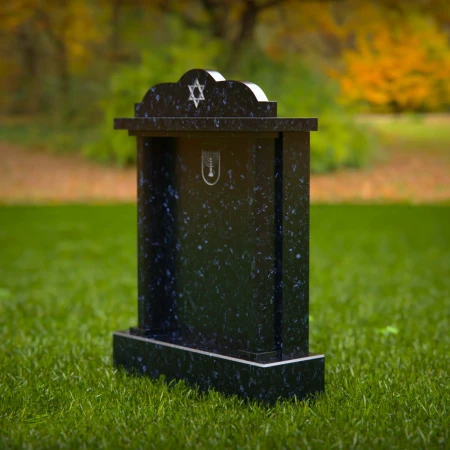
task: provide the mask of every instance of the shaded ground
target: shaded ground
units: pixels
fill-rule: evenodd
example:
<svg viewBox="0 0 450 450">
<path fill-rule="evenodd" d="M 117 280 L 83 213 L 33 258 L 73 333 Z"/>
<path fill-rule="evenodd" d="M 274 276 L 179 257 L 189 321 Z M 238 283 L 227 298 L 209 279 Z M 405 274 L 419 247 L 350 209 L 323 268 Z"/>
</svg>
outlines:
<svg viewBox="0 0 450 450">
<path fill-rule="evenodd" d="M 434 151 L 429 153 L 398 150 L 389 152 L 386 161 L 376 163 L 370 168 L 354 171 L 346 170 L 324 175 L 313 175 L 311 179 L 311 201 L 316 202 L 390 202 L 430 203 L 450 201 L 450 159 L 447 153 Z"/>
<path fill-rule="evenodd" d="M 123 169 L 100 165 L 87 161 L 77 154 L 54 154 L 41 151 L 26 150 L 0 141 L 0 203 L 79 202 L 96 201 L 103 202 L 134 201 L 136 196 L 136 177 L 134 168 Z"/>
</svg>

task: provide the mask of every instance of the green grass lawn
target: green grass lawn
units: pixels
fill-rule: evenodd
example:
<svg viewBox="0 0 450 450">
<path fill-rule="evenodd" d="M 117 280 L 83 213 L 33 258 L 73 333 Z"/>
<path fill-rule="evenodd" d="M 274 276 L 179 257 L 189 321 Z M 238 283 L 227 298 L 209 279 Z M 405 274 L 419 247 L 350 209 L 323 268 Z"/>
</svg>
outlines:
<svg viewBox="0 0 450 450">
<path fill-rule="evenodd" d="M 401 115 L 397 117 L 393 116 L 385 116 L 371 117 L 360 120 L 364 123 L 378 131 L 390 147 L 399 147 L 403 149 L 408 149 L 416 151 L 444 151 L 450 153 L 450 115 L 438 117 L 416 116 Z"/>
<path fill-rule="evenodd" d="M 388 449 L 449 448 L 450 428 L 450 297 L 450 208 L 441 206 L 312 206 L 311 277 L 311 350 L 326 354 L 326 393 L 310 401 L 283 401 L 270 406 L 210 392 L 202 395 L 181 383 L 176 385 L 129 376 L 112 367 L 112 332 L 136 324 L 136 255 L 135 208 L 131 206 L 90 206 L 20 207 L 0 207 L 0 448 L 9 448 L 235 448 L 384 448 Z"/>
<path fill-rule="evenodd" d="M 42 118 L 33 120 L 16 121 L 12 120 L 5 120 L 0 117 L 0 141 L 2 141 L 21 146 L 30 150 L 43 150 L 53 153 L 62 153 L 79 152 L 86 140 L 92 139 L 96 131 L 73 125 L 63 125 L 53 122 L 49 119 L 46 120 Z"/>
</svg>

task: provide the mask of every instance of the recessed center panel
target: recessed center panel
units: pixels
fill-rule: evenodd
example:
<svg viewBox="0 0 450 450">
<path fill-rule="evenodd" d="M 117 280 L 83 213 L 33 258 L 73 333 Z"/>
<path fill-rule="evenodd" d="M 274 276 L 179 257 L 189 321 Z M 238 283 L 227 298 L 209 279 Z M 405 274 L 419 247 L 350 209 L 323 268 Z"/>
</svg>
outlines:
<svg viewBox="0 0 450 450">
<path fill-rule="evenodd" d="M 167 217 L 155 217 L 154 220 L 173 225 L 170 239 L 166 238 L 164 251 L 172 260 L 165 281 L 172 306 L 173 319 L 171 323 L 172 330 L 177 330 L 184 343 L 201 347 L 215 347 L 258 352 L 274 350 L 274 324 L 273 317 L 275 233 L 274 216 L 274 139 L 218 138 L 206 138 L 169 138 L 172 144 L 163 146 L 165 164 L 171 178 L 164 183 L 165 192 L 160 197 L 165 204 L 157 210 Z"/>
</svg>

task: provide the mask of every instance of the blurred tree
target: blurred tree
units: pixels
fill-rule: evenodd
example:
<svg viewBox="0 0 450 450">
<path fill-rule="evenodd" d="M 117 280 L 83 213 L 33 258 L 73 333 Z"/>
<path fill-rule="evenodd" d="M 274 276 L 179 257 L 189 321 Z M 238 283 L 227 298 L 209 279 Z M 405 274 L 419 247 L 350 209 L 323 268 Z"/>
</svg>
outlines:
<svg viewBox="0 0 450 450">
<path fill-rule="evenodd" d="M 378 5 L 382 10 L 392 12 L 399 18 L 403 15 L 416 14 L 433 18 L 445 32 L 450 32 L 449 25 L 450 27 L 450 10 L 448 0 L 410 0 L 407 2 L 401 2 L 397 0 L 371 0 L 374 6 Z"/>
<path fill-rule="evenodd" d="M 35 13 L 44 34 L 52 46 L 54 51 L 56 67 L 59 80 L 59 91 L 63 114 L 72 114 L 71 107 L 70 91 L 71 85 L 71 73 L 85 65 L 93 55 L 88 46 L 102 39 L 95 13 L 88 0 L 61 0 L 57 2 L 37 2 Z"/>
<path fill-rule="evenodd" d="M 370 105 L 372 110 L 383 112 L 422 111 L 441 109 L 450 104 L 450 49 L 447 35 L 441 30 L 432 17 L 420 14 L 418 9 L 396 10 L 387 5 L 385 10 L 379 7 L 370 12 L 366 11 L 364 17 L 372 19 L 354 30 L 355 40 L 354 47 L 343 50 L 342 69 L 329 72 L 335 75 L 341 84 L 343 97 L 346 102 L 364 102 Z"/>
<path fill-rule="evenodd" d="M 255 31 L 261 14 L 279 7 L 287 0 L 200 0 L 196 1 L 188 0 L 159 0 L 157 3 L 161 11 L 179 17 L 186 26 L 201 31 L 214 38 L 227 42 L 227 56 L 225 60 L 223 70 L 229 73 L 233 73 L 237 70 L 245 48 L 255 39 Z"/>
<path fill-rule="evenodd" d="M 126 62 L 133 59 L 133 55 L 123 47 L 123 31 L 128 27 L 133 27 L 134 23 L 130 19 L 134 12 L 138 11 L 141 17 L 148 22 L 150 16 L 154 22 L 160 22 L 160 8 L 158 4 L 154 2 L 146 2 L 142 0 L 98 0 L 97 5 L 104 14 L 104 19 L 108 24 L 109 28 L 107 42 L 109 59 L 114 63 L 121 62 Z M 142 27 L 149 28 L 143 21 Z"/>
<path fill-rule="evenodd" d="M 102 36 L 96 11 L 90 4 L 89 0 L 63 0 L 56 2 L 49 0 L 10 0 L 0 5 L 0 19 L 3 25 L 3 31 L 0 35 L 4 47 L 9 42 L 18 42 L 16 50 L 20 52 L 23 68 L 24 82 L 28 87 L 29 105 L 27 109 L 34 112 L 37 107 L 41 78 L 40 74 L 42 54 L 51 54 L 57 74 L 60 112 L 67 113 L 71 110 L 70 98 L 71 78 L 72 72 L 82 69 L 94 55 L 90 45 L 101 41 Z"/>
<path fill-rule="evenodd" d="M 347 17 L 352 13 L 348 2 L 339 0 L 321 1 L 305 1 L 288 0 L 281 5 L 277 15 L 271 14 L 263 14 L 262 22 L 265 33 L 263 45 L 264 50 L 269 57 L 276 60 L 283 60 L 287 55 L 302 54 L 304 58 L 316 53 L 325 59 L 337 57 L 346 44 L 346 33 L 342 26 L 342 16 Z"/>
<path fill-rule="evenodd" d="M 0 64 L 0 71 L 2 79 L 2 86 L 14 90 L 19 89 L 18 82 L 26 87 L 26 99 L 22 110 L 29 114 L 33 114 L 37 112 L 40 89 L 39 62 L 41 56 L 39 31 L 34 11 L 32 7 L 35 2 L 31 0 L 28 1 L 14 1 L 2 3 L 0 7 L 0 21 L 2 25 L 0 33 L 0 44 L 3 55 L 13 56 L 13 52 L 17 52 L 18 61 L 12 57 L 2 58 Z"/>
<path fill-rule="evenodd" d="M 143 50 L 173 47 L 185 53 L 189 44 L 181 45 L 178 38 L 186 28 L 197 34 L 201 42 L 219 41 L 221 49 L 210 63 L 229 77 L 241 77 L 245 68 L 254 63 L 262 70 L 257 60 L 263 56 L 280 63 L 299 58 L 315 69 L 329 70 L 342 86 L 343 97 L 352 102 L 364 102 L 377 110 L 428 109 L 442 108 L 449 104 L 445 74 L 449 54 L 450 12 L 447 0 L 369 0 L 362 2 L 358 0 L 154 0 L 150 2 L 138 0 L 8 0 L 0 3 L 0 49 L 2 53 L 0 60 L 0 103 L 5 110 L 32 113 L 56 108 L 60 116 L 78 108 L 83 108 L 83 117 L 98 117 L 98 109 L 87 112 L 83 95 L 94 100 L 104 95 L 110 73 L 127 65 L 140 63 Z M 170 55 L 172 63 L 180 56 Z M 178 26 L 170 25 L 176 17 Z M 159 72 L 159 68 L 153 67 L 152 72 Z"/>
<path fill-rule="evenodd" d="M 113 0 L 110 2 L 111 8 L 111 29 L 110 48 L 111 56 L 113 60 L 117 58 L 120 53 L 120 19 L 121 7 L 123 3 L 123 0 Z"/>
<path fill-rule="evenodd" d="M 348 103 L 364 103 L 374 110 L 382 112 L 419 111 L 443 109 L 450 104 L 450 68 L 449 63 L 450 53 L 448 27 L 450 19 L 450 10 L 443 0 L 412 0 L 408 2 L 399 2 L 395 0 L 371 0 L 360 2 L 353 0 L 323 3 L 308 3 L 289 0 L 280 7 L 279 12 L 282 20 L 272 18 L 264 23 L 272 25 L 267 28 L 264 50 L 271 58 L 280 61 L 293 52 L 302 54 L 303 59 L 321 67 L 338 80 L 342 88 L 342 99 Z"/>
</svg>

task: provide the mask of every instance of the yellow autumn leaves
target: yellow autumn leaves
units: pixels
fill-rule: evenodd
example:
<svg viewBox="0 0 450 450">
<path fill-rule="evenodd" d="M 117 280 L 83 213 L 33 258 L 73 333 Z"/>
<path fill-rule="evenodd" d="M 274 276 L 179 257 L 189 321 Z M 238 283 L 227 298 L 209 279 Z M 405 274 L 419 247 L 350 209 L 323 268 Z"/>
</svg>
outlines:
<svg viewBox="0 0 450 450">
<path fill-rule="evenodd" d="M 342 99 L 347 102 L 366 102 L 372 110 L 397 112 L 404 111 L 437 110 L 444 107 L 450 103 L 450 54 L 447 36 L 431 21 L 426 18 L 406 17 L 403 21 L 395 23 L 380 20 L 368 30 L 361 30 L 357 35 L 355 48 L 343 51 L 343 66 L 341 70 L 334 73 L 342 88 Z"/>
<path fill-rule="evenodd" d="M 220 37 L 225 53 L 231 53 L 234 69 L 238 74 L 244 54 L 233 50 L 249 5 L 254 5 L 260 12 L 250 21 L 255 27 L 255 34 L 251 33 L 253 43 L 273 61 L 300 59 L 315 70 L 323 70 L 340 84 L 342 102 L 358 105 L 362 109 L 379 112 L 434 111 L 449 109 L 450 103 L 450 10 L 447 0 L 327 0 L 286 0 L 277 2 L 265 0 L 225 0 L 215 3 L 215 22 L 205 5 L 212 3 L 196 0 L 172 0 L 168 2 L 142 2 L 138 0 L 92 1 L 86 0 L 8 0 L 0 4 L 0 51 L 0 80 L 6 94 L 0 97 L 0 106 L 7 108 L 6 98 L 12 92 L 42 100 L 43 80 L 47 74 L 58 79 L 60 95 L 64 97 L 77 77 L 88 80 L 94 62 L 105 61 L 121 62 L 121 52 L 125 53 L 124 61 L 139 61 L 141 51 L 147 47 L 141 36 L 145 30 L 160 30 L 154 33 L 163 45 L 169 33 L 166 18 L 181 17 L 183 26 L 190 27 L 206 43 Z M 233 75 L 233 71 L 217 54 L 218 70 L 221 64 Z M 136 18 L 142 16 L 150 19 L 136 25 Z"/>
<path fill-rule="evenodd" d="M 329 75 L 337 80 L 341 88 L 342 102 L 358 104 L 367 110 L 382 112 L 429 111 L 444 109 L 450 105 L 450 55 L 449 36 L 450 10 L 442 0 L 412 0 L 401 2 L 394 0 L 383 0 L 311 2 L 288 0 L 283 5 L 277 22 L 272 11 L 263 18 L 263 22 L 274 24 L 270 38 L 265 38 L 265 51 L 271 58 L 279 60 L 284 57 L 309 59 L 310 64 L 320 65 Z"/>
</svg>

